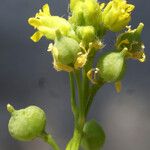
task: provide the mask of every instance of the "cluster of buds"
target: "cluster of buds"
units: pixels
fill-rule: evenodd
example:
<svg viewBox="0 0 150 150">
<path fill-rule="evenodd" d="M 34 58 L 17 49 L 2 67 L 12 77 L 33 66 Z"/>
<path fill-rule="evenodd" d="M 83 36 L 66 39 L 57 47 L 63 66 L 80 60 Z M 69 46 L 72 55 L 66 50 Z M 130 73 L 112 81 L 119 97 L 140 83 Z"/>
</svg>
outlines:
<svg viewBox="0 0 150 150">
<path fill-rule="evenodd" d="M 108 4 L 100 3 L 96 0 L 70 0 L 70 15 L 67 20 L 63 18 L 56 16 L 51 16 L 50 11 L 48 4 L 43 6 L 43 11 L 41 10 L 37 13 L 35 17 L 29 19 L 29 24 L 33 26 L 38 30 L 31 38 L 32 40 L 36 42 L 43 36 L 49 39 L 54 40 L 54 45 L 50 44 L 48 51 L 52 52 L 54 68 L 59 71 L 61 70 L 69 72 L 74 71 L 83 67 L 88 61 L 89 57 L 95 56 L 96 52 L 104 47 L 102 40 L 103 36 L 108 32 L 106 31 L 118 32 L 122 31 L 127 28 L 128 30 L 118 35 L 113 51 L 100 57 L 96 68 L 91 68 L 87 73 L 88 78 L 94 83 L 98 84 L 99 80 L 106 82 L 115 82 L 116 88 L 119 92 L 121 88 L 120 86 L 120 81 L 124 74 L 125 70 L 125 63 L 128 58 L 137 59 L 141 62 L 145 61 L 144 45 L 141 39 L 141 33 L 145 24 L 140 23 L 137 29 L 132 30 L 130 26 L 128 26 L 131 19 L 131 14 L 135 7 L 131 4 L 128 4 L 126 0 L 111 0 Z M 124 48 L 126 52 L 124 55 Z"/>
<path fill-rule="evenodd" d="M 58 71 L 64 71 L 71 72 L 81 68 L 85 65 L 90 57 L 95 55 L 97 51 L 103 48 L 102 37 L 109 31 L 115 32 L 119 32 L 125 29 L 128 25 L 131 19 L 131 14 L 134 9 L 134 5 L 128 4 L 126 0 L 111 0 L 108 4 L 100 3 L 96 0 L 70 0 L 70 15 L 67 19 L 57 16 L 52 16 L 48 4 L 45 4 L 39 12 L 33 17 L 28 20 L 29 24 L 33 26 L 37 30 L 31 38 L 34 42 L 38 42 L 41 38 L 43 36 L 50 40 L 54 40 L 54 44 L 51 43 L 48 48 L 48 51 L 52 53 L 53 58 L 53 62 L 54 68 Z M 97 66 L 96 73 L 99 72 L 100 77 L 95 76 L 98 78 L 104 79 L 105 82 L 112 82 L 119 80 L 122 75 L 124 71 L 121 70 L 125 70 L 123 66 L 125 66 L 125 58 L 135 58 L 141 61 L 145 61 L 144 49 L 144 45 L 141 41 L 141 32 L 143 28 L 142 22 L 137 29 L 131 30 L 130 26 L 127 31 L 119 35 L 116 41 L 115 47 L 113 51 L 121 51 L 128 48 L 128 52 L 124 57 L 121 65 L 120 75 L 114 76 L 108 70 L 108 75 L 107 72 L 109 66 L 111 68 L 112 72 L 116 72 L 115 67 L 116 66 L 119 73 L 118 68 L 119 64 L 117 59 L 120 53 L 115 52 L 106 54 L 100 57 Z M 91 77 L 95 69 L 91 69 L 88 73 L 88 77 L 94 82 L 96 83 L 95 79 Z M 108 65 L 105 65 L 102 63 L 106 63 Z M 117 58 L 114 60 L 115 55 Z"/>
<path fill-rule="evenodd" d="M 87 79 L 88 79 L 95 85 L 100 85 L 103 83 L 114 83 L 117 92 L 120 92 L 121 88 L 121 81 L 125 74 L 126 68 L 126 61 L 129 59 L 138 59 L 141 63 L 145 61 L 144 45 L 141 38 L 141 34 L 144 26 L 141 22 L 138 27 L 132 30 L 129 24 L 131 20 L 131 14 L 135 7 L 134 5 L 130 4 L 125 0 L 111 0 L 107 3 L 101 3 L 96 0 L 70 0 L 70 13 L 68 19 L 63 18 L 56 16 L 51 16 L 50 11 L 48 4 L 44 5 L 42 9 L 37 13 L 35 17 L 29 19 L 29 24 L 33 26 L 38 30 L 31 38 L 32 40 L 36 42 L 43 36 L 51 40 L 54 40 L 54 44 L 51 43 L 48 48 L 48 51 L 52 53 L 53 61 L 54 68 L 58 71 L 76 72 L 76 70 L 84 70 Z M 105 42 L 103 45 L 103 36 L 110 32 L 118 33 L 116 41 L 112 50 L 108 52 L 103 54 L 98 58 L 97 62 L 96 67 L 92 66 L 94 65 L 93 61 L 96 54 L 99 51 L 104 48 Z"/>
<path fill-rule="evenodd" d="M 37 30 L 31 37 L 34 42 L 38 42 L 43 36 L 54 43 L 49 43 L 48 52 L 52 55 L 54 68 L 58 71 L 65 71 L 70 73 L 70 82 L 72 95 L 71 100 L 72 109 L 75 120 L 75 130 L 74 135 L 68 144 L 66 150 L 78 150 L 80 146 L 80 142 L 84 150 L 98 150 L 103 146 L 105 139 L 105 134 L 101 127 L 97 122 L 93 121 L 86 122 L 87 113 L 94 97 L 98 89 L 105 83 L 114 83 L 118 93 L 121 89 L 121 81 L 125 74 L 126 68 L 126 63 L 128 59 L 135 59 L 144 62 L 146 57 L 144 51 L 145 46 L 142 41 L 141 34 L 144 26 L 141 22 L 136 29 L 132 29 L 129 25 L 131 18 L 131 14 L 135 7 L 134 5 L 128 4 L 126 0 L 111 0 L 107 3 L 101 3 L 96 0 L 70 0 L 70 13 L 67 19 L 57 16 L 51 15 L 50 9 L 48 4 L 45 4 L 34 17 L 29 18 L 28 23 Z M 10 134 L 16 139 L 24 141 L 28 141 L 36 138 L 37 137 L 41 137 L 51 145 L 56 150 L 60 150 L 52 138 L 45 133 L 46 117 L 44 111 L 34 105 L 20 110 L 16 110 L 9 104 L 7 108 L 12 115 L 8 125 Z M 115 41 L 114 48 L 106 53 L 102 53 L 98 59 L 95 68 L 94 65 L 94 59 L 96 55 L 107 43 L 103 43 L 104 35 L 111 31 L 112 32 L 117 33 L 117 38 Z M 78 102 L 76 102 L 76 96 L 75 89 L 78 88 Z"/>
</svg>

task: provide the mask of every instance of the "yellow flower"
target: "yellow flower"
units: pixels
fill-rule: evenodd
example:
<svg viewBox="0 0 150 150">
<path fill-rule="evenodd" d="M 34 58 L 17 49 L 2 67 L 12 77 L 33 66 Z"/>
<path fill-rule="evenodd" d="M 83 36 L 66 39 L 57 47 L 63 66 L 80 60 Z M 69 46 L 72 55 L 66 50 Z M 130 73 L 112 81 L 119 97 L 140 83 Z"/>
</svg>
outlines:
<svg viewBox="0 0 150 150">
<path fill-rule="evenodd" d="M 92 25 L 96 27 L 99 26 L 101 18 L 101 5 L 96 1 L 98 0 L 71 0 L 70 5 L 70 7 L 72 15 L 69 19 L 70 22 L 75 25 L 81 26 L 88 25 L 88 26 Z M 94 16 L 94 20 L 93 18 Z"/>
<path fill-rule="evenodd" d="M 70 0 L 70 9 L 72 12 L 74 8 L 78 2 L 82 2 L 84 0 Z"/>
<path fill-rule="evenodd" d="M 42 37 L 43 36 L 45 36 L 47 39 L 54 40 L 56 36 L 55 33 L 55 31 L 59 29 L 59 31 L 60 31 L 62 35 L 66 35 L 69 34 L 70 30 L 71 30 L 71 26 L 69 22 L 65 19 L 58 16 L 51 16 L 50 9 L 48 4 L 45 4 L 42 8 L 42 10 L 38 10 L 40 11 L 34 16 L 36 17 L 32 17 L 28 19 L 28 23 L 36 29 L 38 30 L 38 31 L 34 33 L 31 37 L 31 38 L 34 42 L 38 42 Z"/>
<path fill-rule="evenodd" d="M 114 32 L 118 32 L 125 28 L 127 26 L 131 19 L 131 13 L 133 10 L 135 6 L 131 4 L 127 4 L 126 0 L 113 0 L 109 2 L 104 9 L 102 15 L 102 20 L 105 27 Z"/>
</svg>

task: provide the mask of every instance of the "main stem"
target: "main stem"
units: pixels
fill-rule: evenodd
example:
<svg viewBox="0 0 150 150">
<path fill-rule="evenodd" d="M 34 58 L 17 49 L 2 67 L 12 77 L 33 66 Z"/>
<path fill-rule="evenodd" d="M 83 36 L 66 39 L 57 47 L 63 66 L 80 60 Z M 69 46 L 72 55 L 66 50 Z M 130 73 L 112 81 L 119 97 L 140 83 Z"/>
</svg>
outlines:
<svg viewBox="0 0 150 150">
<path fill-rule="evenodd" d="M 98 84 L 92 85 L 92 86 L 90 90 L 89 97 L 88 98 L 88 102 L 86 106 L 85 115 L 86 116 L 87 116 L 89 111 L 94 99 L 94 97 L 99 89 L 105 84 L 102 82 L 101 83 L 97 85 Z"/>
<path fill-rule="evenodd" d="M 74 75 L 71 71 L 69 74 L 70 83 L 71 95 L 71 105 L 72 111 L 74 115 L 75 120 L 77 117 L 77 106 L 76 102 L 75 89 L 75 85 L 74 81 L 75 83 L 74 79 Z"/>
<path fill-rule="evenodd" d="M 70 73 L 70 80 L 71 94 L 71 98 L 72 110 L 74 115 L 75 121 L 74 119 L 75 123 L 75 126 L 73 136 L 71 140 L 69 142 L 66 148 L 66 150 L 77 150 L 79 149 L 82 136 L 82 132 L 85 121 L 84 108 L 83 93 L 83 89 L 82 85 L 81 74 L 80 70 L 76 70 L 74 73 L 76 80 L 77 87 L 78 91 L 78 101 L 79 99 L 78 107 L 75 101 L 72 99 L 75 99 L 75 87 L 74 82 L 73 73 Z M 76 113 L 74 113 L 74 111 L 75 105 L 77 109 L 76 108 Z"/>
<path fill-rule="evenodd" d="M 92 86 L 91 90 L 89 87 L 89 80 L 87 77 L 87 72 L 92 68 L 93 60 L 94 56 L 89 58 L 86 64 L 82 70 L 82 74 L 81 75 L 81 70 L 75 70 L 74 72 L 70 73 L 69 74 L 70 79 L 71 95 L 71 105 L 75 120 L 75 126 L 73 136 L 71 140 L 69 142 L 66 148 L 66 150 L 78 150 L 80 146 L 81 141 L 83 134 L 83 129 L 89 109 L 93 101 L 93 99 L 97 91 L 101 86 L 97 85 Z M 78 97 L 79 103 L 76 103 L 75 98 L 75 91 L 74 76 L 76 80 L 76 82 L 78 93 Z"/>
</svg>

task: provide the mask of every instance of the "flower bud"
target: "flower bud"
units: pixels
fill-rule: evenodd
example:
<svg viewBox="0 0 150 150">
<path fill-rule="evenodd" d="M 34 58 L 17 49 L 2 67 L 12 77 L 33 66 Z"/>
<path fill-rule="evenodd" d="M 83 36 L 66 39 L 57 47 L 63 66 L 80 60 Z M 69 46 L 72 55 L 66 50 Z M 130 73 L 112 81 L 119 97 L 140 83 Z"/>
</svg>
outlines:
<svg viewBox="0 0 150 150">
<path fill-rule="evenodd" d="M 99 26 L 101 18 L 101 8 L 98 2 L 96 1 L 98 0 L 80 0 L 74 1 L 72 0 L 70 5 L 71 9 L 72 15 L 69 19 L 70 22 L 75 25 L 80 26 L 88 25 Z M 93 18 L 94 16 L 94 20 Z"/>
<path fill-rule="evenodd" d="M 113 0 L 109 2 L 104 9 L 102 15 L 102 21 L 105 27 L 109 29 L 109 30 L 114 32 L 118 32 L 122 30 L 127 26 L 131 19 L 131 12 L 133 11 L 134 7 L 135 6 L 131 4 L 127 4 L 126 0 Z"/>
<path fill-rule="evenodd" d="M 81 2 L 85 0 L 70 0 L 70 7 L 71 13 L 74 9 L 74 8 L 78 2 Z"/>
<path fill-rule="evenodd" d="M 81 142 L 81 146 L 86 150 L 97 150 L 101 149 L 105 141 L 105 134 L 103 129 L 102 128 L 96 121 L 92 120 L 88 122 L 84 125 L 83 132 L 83 136 Z"/>
<path fill-rule="evenodd" d="M 94 41 L 95 37 L 96 37 L 95 32 L 95 30 L 93 26 L 78 26 L 76 31 L 79 37 L 83 42 L 87 44 Z"/>
<path fill-rule="evenodd" d="M 98 62 L 97 67 L 99 70 L 99 77 L 105 82 L 114 82 L 118 81 L 123 77 L 125 69 L 125 60 L 124 58 L 126 54 L 127 50 L 126 47 L 123 51 L 119 52 L 112 52 L 105 54 L 102 56 L 100 58 Z"/>
<path fill-rule="evenodd" d="M 129 31 L 125 31 L 127 32 L 121 34 L 117 37 L 116 44 L 116 48 L 119 52 L 120 51 L 124 48 L 128 48 L 128 53 L 127 57 L 137 59 L 142 62 L 146 61 L 145 60 L 144 48 L 145 48 L 143 43 L 141 39 L 141 33 L 144 27 L 144 24 L 142 23 L 140 23 L 136 29 L 131 30 L 131 28 L 129 25 L 128 30 Z"/>
<path fill-rule="evenodd" d="M 29 141 L 34 139 L 38 137 L 44 132 L 46 123 L 46 118 L 45 114 L 43 110 L 36 106 L 30 106 L 24 109 L 16 110 L 9 104 L 7 105 L 7 109 L 11 114 L 11 118 L 10 118 L 8 126 L 9 132 L 13 138 L 14 138 L 21 141 Z"/>
</svg>

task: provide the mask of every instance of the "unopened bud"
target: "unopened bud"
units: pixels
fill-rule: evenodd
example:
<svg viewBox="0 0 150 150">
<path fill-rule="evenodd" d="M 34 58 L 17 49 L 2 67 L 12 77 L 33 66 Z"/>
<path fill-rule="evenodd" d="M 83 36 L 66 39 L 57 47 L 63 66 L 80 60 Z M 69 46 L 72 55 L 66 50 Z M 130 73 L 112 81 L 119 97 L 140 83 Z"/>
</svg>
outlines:
<svg viewBox="0 0 150 150">
<path fill-rule="evenodd" d="M 105 27 L 109 29 L 109 30 L 114 32 L 118 32 L 122 30 L 127 26 L 131 19 L 131 12 L 133 11 L 134 7 L 135 6 L 131 4 L 127 4 L 126 0 L 113 0 L 109 2 L 104 9 L 104 10 L 102 14 L 102 21 Z"/>
</svg>

